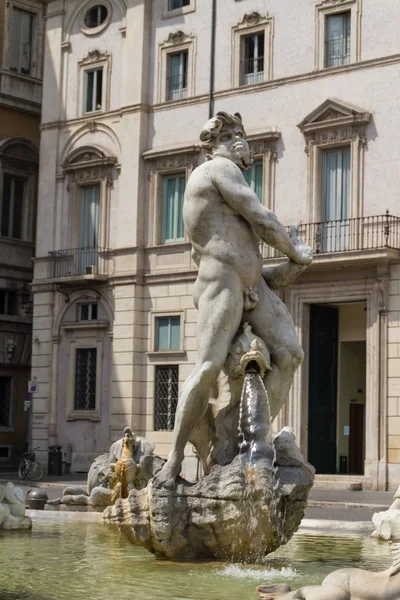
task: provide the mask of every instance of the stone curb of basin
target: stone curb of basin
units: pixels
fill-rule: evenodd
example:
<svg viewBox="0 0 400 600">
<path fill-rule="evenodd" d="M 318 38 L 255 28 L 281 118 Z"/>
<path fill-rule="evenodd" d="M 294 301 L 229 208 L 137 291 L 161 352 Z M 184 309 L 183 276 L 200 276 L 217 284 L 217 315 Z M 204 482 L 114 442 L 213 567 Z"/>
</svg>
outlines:
<svg viewBox="0 0 400 600">
<path fill-rule="evenodd" d="M 309 531 L 313 530 L 326 531 L 351 532 L 370 533 L 375 529 L 371 521 L 343 521 L 323 519 L 310 519 L 304 518 L 298 531 Z M 63 511 L 54 511 L 46 509 L 47 510 L 27 510 L 26 514 L 34 520 L 47 521 L 72 521 L 97 522 L 101 523 L 103 519 L 102 513 L 97 512 Z"/>
<path fill-rule="evenodd" d="M 299 530 L 303 532 L 308 531 L 314 531 L 318 530 L 323 531 L 352 532 L 367 533 L 371 533 L 375 528 L 374 524 L 370 521 L 346 521 L 322 519 L 310 519 L 306 518 L 302 520 Z"/>
<path fill-rule="evenodd" d="M 96 512 L 89 512 L 71 511 L 71 512 L 43 510 L 37 510 L 27 509 L 25 514 L 33 520 L 48 521 L 71 521 L 98 522 L 103 523 L 103 517 L 102 513 Z"/>
<path fill-rule="evenodd" d="M 308 500 L 307 508 L 315 508 L 338 509 L 364 509 L 373 510 L 376 512 L 389 510 L 389 505 L 387 504 L 359 503 L 353 502 L 343 502 L 312 500 Z"/>
</svg>

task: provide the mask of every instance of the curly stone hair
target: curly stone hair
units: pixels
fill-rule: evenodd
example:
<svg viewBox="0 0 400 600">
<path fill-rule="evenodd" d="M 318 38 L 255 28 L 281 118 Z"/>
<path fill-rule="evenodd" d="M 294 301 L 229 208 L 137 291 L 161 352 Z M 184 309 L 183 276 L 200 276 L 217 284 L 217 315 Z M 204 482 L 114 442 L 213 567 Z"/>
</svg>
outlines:
<svg viewBox="0 0 400 600">
<path fill-rule="evenodd" d="M 240 126 L 243 130 L 244 136 L 246 135 L 243 126 L 241 114 L 236 112 L 234 115 L 221 111 L 205 123 L 200 133 L 200 145 L 206 158 L 209 160 L 212 158 L 212 151 L 214 147 L 214 143 L 216 138 L 225 127 Z"/>
</svg>

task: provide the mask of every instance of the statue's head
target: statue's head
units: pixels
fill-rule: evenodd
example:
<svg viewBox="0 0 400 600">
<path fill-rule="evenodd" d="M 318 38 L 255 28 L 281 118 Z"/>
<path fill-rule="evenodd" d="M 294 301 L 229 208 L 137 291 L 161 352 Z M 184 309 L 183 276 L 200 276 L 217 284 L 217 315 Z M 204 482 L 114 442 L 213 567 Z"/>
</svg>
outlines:
<svg viewBox="0 0 400 600">
<path fill-rule="evenodd" d="M 131 428 L 128 427 L 124 429 L 123 440 L 123 446 L 127 446 L 133 449 L 136 445 L 136 436 L 134 432 L 132 432 Z"/>
<path fill-rule="evenodd" d="M 249 146 L 246 140 L 246 134 L 243 127 L 242 118 L 238 112 L 233 115 L 223 112 L 218 112 L 216 116 L 206 122 L 201 131 L 200 136 L 200 144 L 207 160 L 210 160 L 217 156 L 222 156 L 231 160 L 243 170 L 248 169 L 252 163 Z"/>
</svg>

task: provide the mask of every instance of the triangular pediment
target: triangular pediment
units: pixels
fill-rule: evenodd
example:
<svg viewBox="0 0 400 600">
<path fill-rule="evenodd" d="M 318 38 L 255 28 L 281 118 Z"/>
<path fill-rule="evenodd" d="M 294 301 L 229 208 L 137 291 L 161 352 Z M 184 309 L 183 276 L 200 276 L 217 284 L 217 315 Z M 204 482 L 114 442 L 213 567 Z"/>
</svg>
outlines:
<svg viewBox="0 0 400 600">
<path fill-rule="evenodd" d="M 372 115 L 363 109 L 352 104 L 335 99 L 328 99 L 320 105 L 305 117 L 298 127 L 303 131 L 309 131 L 315 128 L 319 129 L 325 125 L 329 127 L 336 124 L 356 122 L 361 123 L 368 123 Z"/>
</svg>

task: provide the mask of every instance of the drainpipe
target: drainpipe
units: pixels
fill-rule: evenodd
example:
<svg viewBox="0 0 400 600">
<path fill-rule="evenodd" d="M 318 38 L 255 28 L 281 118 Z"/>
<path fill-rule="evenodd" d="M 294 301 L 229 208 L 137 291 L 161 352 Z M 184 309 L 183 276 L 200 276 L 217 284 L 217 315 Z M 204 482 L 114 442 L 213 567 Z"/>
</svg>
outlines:
<svg viewBox="0 0 400 600">
<path fill-rule="evenodd" d="M 213 117 L 214 111 L 214 96 L 213 98 L 214 91 L 215 69 L 215 56 L 216 34 L 216 4 L 217 0 L 212 0 L 212 10 L 211 33 L 211 40 L 210 63 L 210 73 L 209 96 L 209 118 Z"/>
</svg>

